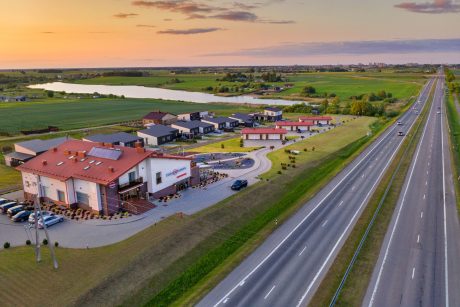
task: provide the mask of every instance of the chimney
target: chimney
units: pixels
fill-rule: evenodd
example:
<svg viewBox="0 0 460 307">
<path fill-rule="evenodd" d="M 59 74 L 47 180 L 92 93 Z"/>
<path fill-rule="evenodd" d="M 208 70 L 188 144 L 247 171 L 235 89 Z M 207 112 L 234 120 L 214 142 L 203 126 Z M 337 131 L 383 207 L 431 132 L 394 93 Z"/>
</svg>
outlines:
<svg viewBox="0 0 460 307">
<path fill-rule="evenodd" d="M 157 152 L 157 156 L 160 157 L 164 156 L 163 155 L 163 152 Z"/>
<path fill-rule="evenodd" d="M 140 147 L 136 147 L 136 152 L 139 153 L 145 153 L 145 148 Z"/>
<path fill-rule="evenodd" d="M 64 155 L 70 155 L 70 151 L 67 149 L 65 150 L 64 151 Z"/>
<path fill-rule="evenodd" d="M 82 151 L 80 151 L 77 153 L 78 157 L 83 158 L 87 157 L 86 156 L 86 152 Z"/>
<path fill-rule="evenodd" d="M 76 156 L 73 160 L 74 162 L 78 162 L 78 158 Z"/>
<path fill-rule="evenodd" d="M 139 148 L 142 147 L 142 143 L 140 141 L 136 141 L 135 144 L 135 148 Z"/>
<path fill-rule="evenodd" d="M 115 169 L 111 166 L 108 167 L 109 171 L 109 172 L 114 173 L 115 171 Z"/>
<path fill-rule="evenodd" d="M 42 165 L 45 166 L 47 165 L 47 161 L 46 160 L 42 160 Z"/>
<path fill-rule="evenodd" d="M 58 149 L 55 147 L 52 148 L 53 152 L 57 152 Z"/>
</svg>

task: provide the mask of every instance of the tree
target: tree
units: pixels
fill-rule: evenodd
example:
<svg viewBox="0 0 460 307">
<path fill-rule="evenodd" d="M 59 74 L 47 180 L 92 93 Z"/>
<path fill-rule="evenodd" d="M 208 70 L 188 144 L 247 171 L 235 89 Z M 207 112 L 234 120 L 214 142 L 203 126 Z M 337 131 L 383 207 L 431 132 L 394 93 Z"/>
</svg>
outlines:
<svg viewBox="0 0 460 307">
<path fill-rule="evenodd" d="M 302 89 L 302 93 L 305 94 L 309 95 L 314 94 L 316 93 L 316 89 L 312 86 L 306 85 L 308 86 L 306 86 Z"/>
<path fill-rule="evenodd" d="M 54 97 L 54 92 L 52 91 L 47 91 L 47 96 L 50 98 Z"/>
</svg>

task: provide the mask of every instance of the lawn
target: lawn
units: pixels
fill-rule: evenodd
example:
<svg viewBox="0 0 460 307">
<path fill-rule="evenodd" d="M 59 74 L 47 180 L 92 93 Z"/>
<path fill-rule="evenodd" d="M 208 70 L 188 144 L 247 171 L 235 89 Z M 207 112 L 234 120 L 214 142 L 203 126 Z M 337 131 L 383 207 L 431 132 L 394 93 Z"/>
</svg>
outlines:
<svg viewBox="0 0 460 307">
<path fill-rule="evenodd" d="M 21 174 L 13 168 L 0 164 L 0 191 L 7 189 L 11 187 L 14 187 L 20 184 L 21 184 Z M 0 159 L 4 159 L 1 156 L 0 154 Z"/>
<path fill-rule="evenodd" d="M 222 152 L 248 152 L 262 148 L 260 147 L 240 147 L 240 139 L 241 138 L 238 137 L 219 142 L 213 143 L 199 147 L 193 149 L 193 151 L 205 153 Z"/>
<path fill-rule="evenodd" d="M 221 257 L 226 258 L 242 244 L 250 240 L 250 244 L 243 250 L 247 253 L 259 243 L 272 230 L 258 232 L 266 226 L 276 227 L 269 222 L 275 217 L 292 212 L 301 205 L 335 174 L 367 139 L 362 138 L 353 143 L 338 142 L 333 139 L 344 137 L 332 131 L 324 134 L 329 134 L 329 141 L 336 146 L 335 153 L 330 146 L 329 151 L 318 148 L 318 155 L 304 164 L 268 181 L 262 181 L 208 209 L 191 216 L 180 217 L 176 216 L 167 219 L 122 242 L 110 246 L 85 250 L 58 248 L 57 253 L 60 267 L 56 272 L 52 268 L 48 253 L 44 248 L 43 262 L 37 265 L 34 261 L 34 253 L 32 247 L 18 247 L 0 251 L 0 301 L 6 305 L 17 305 L 40 306 L 47 305 L 51 301 L 56 305 L 125 305 L 129 306 L 145 304 L 156 294 L 181 276 L 187 270 L 196 268 L 195 264 L 205 260 L 206 266 L 195 272 L 185 288 L 172 286 L 175 290 L 172 295 L 188 290 L 193 284 L 192 280 L 198 279 L 216 264 L 221 264 Z M 27 285 L 27 292 L 7 291 L 10 285 Z M 366 127 L 373 119 L 360 118 L 354 121 Z M 352 146 L 343 150 L 343 144 Z M 162 303 L 170 299 L 164 300 L 159 296 Z M 39 282 L 30 283 L 31 279 Z"/>
<path fill-rule="evenodd" d="M 62 130 L 91 127 L 117 123 L 132 120 L 139 120 L 147 113 L 156 110 L 160 110 L 173 113 L 180 113 L 201 110 L 207 110 L 215 112 L 220 115 L 228 115 L 235 112 L 248 112 L 255 109 L 249 107 L 241 106 L 218 104 L 202 104 L 146 99 L 59 99 L 54 99 L 36 100 L 28 102 L 0 103 L 0 114 L 2 114 L 2 123 L 0 127 L 0 133 L 13 135 L 18 134 L 20 130 L 23 130 L 48 127 L 48 125 L 57 126 Z"/>
<path fill-rule="evenodd" d="M 370 117 L 363 117 L 341 116 L 341 119 L 345 121 L 344 126 L 339 126 L 327 132 L 315 135 L 302 141 L 298 141 L 293 144 L 281 149 L 272 152 L 268 154 L 268 158 L 272 161 L 272 168 L 266 173 L 261 176 L 264 178 L 271 178 L 278 175 L 278 171 L 285 172 L 282 168 L 282 163 L 286 164 L 286 169 L 291 169 L 293 166 L 298 167 L 302 164 L 318 160 L 342 147 L 367 135 L 370 130 L 369 126 L 378 119 Z M 297 155 L 293 155 L 285 152 L 285 150 L 296 150 L 301 152 Z M 295 157 L 295 163 L 292 163 L 288 157 Z"/>
</svg>

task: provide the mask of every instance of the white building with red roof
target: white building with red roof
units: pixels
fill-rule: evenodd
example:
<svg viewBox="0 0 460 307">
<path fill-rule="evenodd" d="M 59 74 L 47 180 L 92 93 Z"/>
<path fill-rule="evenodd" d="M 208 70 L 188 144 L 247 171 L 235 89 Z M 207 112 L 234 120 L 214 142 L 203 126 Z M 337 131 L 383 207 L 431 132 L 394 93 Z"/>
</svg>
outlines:
<svg viewBox="0 0 460 307">
<path fill-rule="evenodd" d="M 244 128 L 241 132 L 243 140 L 284 140 L 287 133 L 288 132 L 284 129 L 276 128 Z"/>
<path fill-rule="evenodd" d="M 70 207 L 77 207 L 105 214 L 112 214 L 124 208 L 124 202 L 128 203 L 141 199 L 146 199 L 150 196 L 159 197 L 175 193 L 177 190 L 199 181 L 199 175 L 193 166 L 191 159 L 178 156 L 160 154 L 156 152 L 148 151 L 141 147 L 133 148 L 74 140 L 70 140 L 17 167 L 22 174 L 25 199 L 35 199 L 38 195 L 42 200 Z"/>
<path fill-rule="evenodd" d="M 299 118 L 299 122 L 312 122 L 316 125 L 319 124 L 330 125 L 330 122 L 334 119 L 330 116 L 300 116 Z"/>
<path fill-rule="evenodd" d="M 297 121 L 299 122 L 291 121 L 280 121 L 275 123 L 276 128 L 281 128 L 285 129 L 289 131 L 306 130 L 310 131 L 310 127 L 314 125 L 313 121 Z"/>
</svg>

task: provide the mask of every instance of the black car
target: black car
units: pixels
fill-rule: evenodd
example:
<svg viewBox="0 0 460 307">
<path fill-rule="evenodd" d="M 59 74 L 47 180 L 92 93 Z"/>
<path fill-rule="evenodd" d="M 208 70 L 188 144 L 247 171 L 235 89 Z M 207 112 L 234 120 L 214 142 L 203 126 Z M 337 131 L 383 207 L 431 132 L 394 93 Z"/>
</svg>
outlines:
<svg viewBox="0 0 460 307">
<path fill-rule="evenodd" d="M 6 214 L 8 209 L 13 207 L 17 205 L 17 202 L 13 201 L 12 201 L 5 203 L 1 205 L 0 204 L 0 209 L 1 213 Z"/>
<path fill-rule="evenodd" d="M 22 222 L 27 221 L 29 217 L 32 212 L 33 211 L 26 210 L 22 211 L 21 211 L 10 218 L 14 222 Z"/>
<path fill-rule="evenodd" d="M 237 180 L 232 184 L 231 189 L 234 190 L 240 190 L 242 188 L 247 187 L 248 183 L 247 180 Z"/>
<path fill-rule="evenodd" d="M 10 218 L 11 217 L 20 212 L 25 210 L 25 209 L 23 205 L 17 205 L 12 207 L 7 210 L 7 214 Z"/>
</svg>

